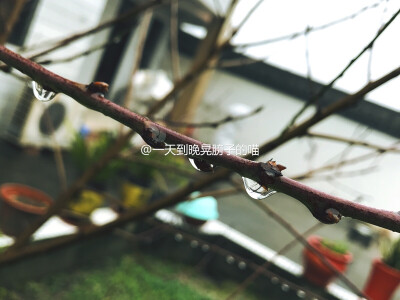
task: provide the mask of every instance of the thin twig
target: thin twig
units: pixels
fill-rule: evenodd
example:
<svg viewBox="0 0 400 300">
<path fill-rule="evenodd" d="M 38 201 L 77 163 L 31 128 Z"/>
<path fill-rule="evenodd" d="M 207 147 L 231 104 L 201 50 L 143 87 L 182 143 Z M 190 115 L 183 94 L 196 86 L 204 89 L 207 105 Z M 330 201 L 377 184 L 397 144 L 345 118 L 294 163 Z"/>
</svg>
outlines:
<svg viewBox="0 0 400 300">
<path fill-rule="evenodd" d="M 300 116 L 310 105 L 314 104 L 334 85 L 336 81 L 340 79 L 355 62 L 369 49 L 373 46 L 375 42 L 379 37 L 389 26 L 396 18 L 400 13 L 400 8 L 381 29 L 374 37 L 361 51 L 358 55 L 354 57 L 338 75 L 330 82 L 326 85 L 323 86 L 317 94 L 304 104 L 302 108 L 295 114 L 286 127 L 283 131 L 284 133 L 291 128 L 296 121 Z"/>
<path fill-rule="evenodd" d="M 129 30 L 124 30 L 124 32 L 112 38 L 111 40 L 83 51 L 69 56 L 65 56 L 61 58 L 44 59 L 38 62 L 39 64 L 43 65 L 47 65 L 63 63 L 71 62 L 72 61 L 82 57 L 87 56 L 97 51 L 119 43 L 120 43 L 122 37 L 126 35 L 131 31 Z"/>
<path fill-rule="evenodd" d="M 241 29 L 251 16 L 255 11 L 262 3 L 265 0 L 259 0 L 250 10 L 246 15 L 241 21 L 235 30 L 234 35 Z"/>
<path fill-rule="evenodd" d="M 372 45 L 370 49 L 369 48 L 369 53 L 367 71 L 367 79 L 369 83 L 372 79 L 372 61 L 374 49 Z M 383 17 L 387 11 L 388 5 L 388 0 L 386 0 L 382 14 L 380 28 L 379 26 L 378 33 L 380 30 L 384 23 L 383 21 Z"/>
<path fill-rule="evenodd" d="M 238 116 L 228 116 L 218 121 L 206 122 L 197 123 L 177 122 L 172 121 L 163 119 L 157 119 L 154 121 L 161 121 L 171 126 L 176 127 L 202 128 L 209 127 L 216 129 L 220 126 L 229 122 L 233 122 L 248 118 L 262 111 L 263 107 L 262 105 L 254 110 L 246 114 Z"/>
<path fill-rule="evenodd" d="M 119 23 L 124 22 L 132 18 L 137 16 L 148 9 L 153 8 L 160 5 L 168 3 L 171 0 L 154 0 L 150 1 L 147 1 L 140 5 L 133 8 L 127 12 L 111 20 L 102 23 L 94 27 L 76 34 L 70 36 L 62 40 L 58 41 L 54 46 L 39 52 L 28 57 L 32 60 L 34 60 L 37 58 L 47 54 L 67 45 L 77 40 L 105 29 L 109 28 L 109 27 Z"/>
<path fill-rule="evenodd" d="M 54 152 L 53 152 L 56 165 L 57 172 L 59 177 L 60 184 L 63 192 L 67 189 L 67 179 L 65 167 L 62 153 L 61 148 L 57 141 L 55 137 L 55 132 L 52 120 L 50 116 L 50 114 L 47 108 L 45 106 L 44 111 L 44 113 L 46 121 L 46 123 L 50 131 L 50 136 L 52 140 L 53 144 Z"/>
<path fill-rule="evenodd" d="M 178 0 L 172 0 L 170 6 L 170 10 L 171 14 L 170 19 L 170 48 L 171 60 L 172 72 L 175 83 L 181 77 L 180 72 L 179 45 L 178 36 L 179 29 L 178 26 L 178 18 L 179 4 Z"/>
<path fill-rule="evenodd" d="M 285 245 L 271 257 L 271 258 L 255 269 L 255 271 L 242 282 L 237 287 L 225 300 L 230 300 L 235 298 L 241 293 L 252 283 L 263 273 L 263 271 L 268 269 L 280 255 L 282 255 L 293 248 L 298 242 L 297 236 Z M 324 225 L 321 223 L 317 223 L 305 231 L 301 234 L 303 237 L 307 236 L 318 229 Z"/>
<path fill-rule="evenodd" d="M 380 152 L 375 151 L 365 154 L 346 160 L 340 160 L 339 162 L 325 165 L 308 171 L 301 174 L 299 174 L 292 176 L 293 179 L 298 180 L 303 180 L 312 177 L 317 173 L 333 170 L 343 166 L 357 163 L 373 157 L 380 154 Z"/>
<path fill-rule="evenodd" d="M 256 59 L 249 57 L 245 57 L 247 58 L 232 59 L 226 60 L 222 59 L 215 67 L 216 68 L 227 68 L 238 67 L 242 66 L 247 65 L 258 63 L 265 63 L 268 59 L 268 57 L 260 58 L 261 59 Z"/>
<path fill-rule="evenodd" d="M 269 44 L 286 40 L 290 40 L 307 34 L 308 33 L 317 31 L 325 29 L 343 22 L 354 18 L 366 11 L 375 7 L 379 6 L 381 2 L 378 2 L 372 5 L 367 6 L 356 12 L 350 15 L 328 23 L 320 26 L 308 27 L 301 31 L 274 38 L 265 40 L 247 43 L 239 44 L 234 45 L 235 48 L 239 49 L 258 46 L 263 45 Z"/>
<path fill-rule="evenodd" d="M 129 108 L 130 104 L 133 99 L 134 85 L 134 78 L 136 74 L 139 69 L 144 47 L 149 29 L 151 22 L 153 14 L 152 8 L 145 12 L 142 20 L 139 26 L 138 39 L 138 45 L 135 51 L 134 50 L 133 67 L 130 76 L 130 80 L 128 80 L 128 88 L 125 94 L 122 102 L 122 106 Z M 123 125 L 121 124 L 121 133 L 122 131 Z"/>
<path fill-rule="evenodd" d="M 289 232 L 300 242 L 306 247 L 314 254 L 315 254 L 322 263 L 338 276 L 339 279 L 358 295 L 365 298 L 363 292 L 357 288 L 357 286 L 348 279 L 344 274 L 339 272 L 331 263 L 326 257 L 322 255 L 319 251 L 309 244 L 307 240 L 288 222 L 277 213 L 270 208 L 267 204 L 261 201 L 250 198 L 249 199 L 263 211 L 270 216 Z"/>
<path fill-rule="evenodd" d="M 331 140 L 346 143 L 353 145 L 356 145 L 365 147 L 370 148 L 376 150 L 380 152 L 399 152 L 400 154 L 400 148 L 395 146 L 386 147 L 374 144 L 369 142 L 338 136 L 326 134 L 307 131 L 307 136 L 317 138 Z"/>
</svg>

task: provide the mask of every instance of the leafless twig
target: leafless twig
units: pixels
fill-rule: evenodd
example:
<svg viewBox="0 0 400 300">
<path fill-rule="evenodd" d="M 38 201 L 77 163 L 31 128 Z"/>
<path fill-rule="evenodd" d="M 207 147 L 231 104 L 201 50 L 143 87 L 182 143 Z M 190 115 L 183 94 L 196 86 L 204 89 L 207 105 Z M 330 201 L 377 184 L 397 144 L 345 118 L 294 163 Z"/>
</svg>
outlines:
<svg viewBox="0 0 400 300">
<path fill-rule="evenodd" d="M 262 111 L 263 107 L 262 105 L 254 110 L 246 114 L 238 116 L 228 116 L 218 121 L 208 122 L 195 123 L 177 122 L 172 121 L 163 119 L 155 120 L 157 121 L 161 121 L 171 126 L 176 127 L 202 128 L 209 127 L 210 127 L 215 129 L 222 125 L 227 123 L 229 122 L 233 122 L 245 119 L 254 115 Z"/>
<path fill-rule="evenodd" d="M 323 86 L 317 94 L 304 104 L 302 108 L 295 114 L 286 127 L 283 131 L 284 134 L 289 128 L 293 126 L 302 113 L 311 105 L 316 103 L 335 83 L 339 79 L 344 75 L 347 71 L 365 52 L 373 46 L 375 42 L 379 37 L 389 26 L 396 18 L 400 13 L 400 8 L 390 19 L 389 21 L 385 23 L 379 31 L 374 37 L 361 51 L 358 55 L 354 57 L 338 75 L 330 82 L 326 85 Z"/>
</svg>

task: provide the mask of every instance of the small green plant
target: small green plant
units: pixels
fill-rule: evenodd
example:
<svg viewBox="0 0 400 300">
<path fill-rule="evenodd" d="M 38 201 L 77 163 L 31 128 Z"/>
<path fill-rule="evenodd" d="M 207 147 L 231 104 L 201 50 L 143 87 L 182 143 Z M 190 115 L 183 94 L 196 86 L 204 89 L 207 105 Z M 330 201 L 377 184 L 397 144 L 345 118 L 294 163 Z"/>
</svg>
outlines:
<svg viewBox="0 0 400 300">
<path fill-rule="evenodd" d="M 73 161 L 81 172 L 83 172 L 93 164 L 98 161 L 110 146 L 114 144 L 116 140 L 116 136 L 109 132 L 100 132 L 96 137 L 90 138 L 86 138 L 78 132 L 75 135 L 70 148 L 70 154 Z M 104 183 L 110 177 L 115 175 L 122 166 L 122 162 L 119 160 L 112 160 L 94 177 L 91 183 L 96 184 Z"/>
<path fill-rule="evenodd" d="M 321 241 L 321 245 L 339 254 L 346 254 L 348 251 L 348 246 L 345 242 L 341 241 L 336 241 L 328 239 L 322 239 Z"/>
<path fill-rule="evenodd" d="M 166 155 L 162 152 L 153 151 L 146 155 L 137 154 L 135 161 L 125 161 L 124 166 L 124 171 L 123 176 L 139 181 L 150 183 L 154 181 L 158 182 L 158 186 L 167 185 L 171 184 L 175 186 L 181 186 L 187 183 L 189 179 L 187 175 L 179 174 L 179 170 L 187 171 L 186 164 L 181 156 Z M 163 185 L 160 181 L 166 181 Z"/>
<path fill-rule="evenodd" d="M 384 241 L 381 241 L 381 245 L 380 246 L 383 258 L 382 257 L 383 262 L 392 267 L 396 269 L 400 270 L 400 238 L 392 242 L 389 238 Z"/>
</svg>

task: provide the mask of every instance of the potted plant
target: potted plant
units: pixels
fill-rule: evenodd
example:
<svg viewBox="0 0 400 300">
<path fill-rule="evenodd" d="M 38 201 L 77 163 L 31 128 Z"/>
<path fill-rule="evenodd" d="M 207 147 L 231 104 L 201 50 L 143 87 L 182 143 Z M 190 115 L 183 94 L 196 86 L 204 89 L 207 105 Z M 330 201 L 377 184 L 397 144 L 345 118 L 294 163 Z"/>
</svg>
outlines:
<svg viewBox="0 0 400 300">
<path fill-rule="evenodd" d="M 371 270 L 363 291 L 366 296 L 371 300 L 386 300 L 390 299 L 400 282 L 400 238 L 392 242 L 388 238 L 381 241 L 381 245 L 382 259 L 373 259 Z"/>
<path fill-rule="evenodd" d="M 4 184 L 0 186 L 0 196 L 1 200 L 0 215 L 0 225 L 1 231 L 5 234 L 13 237 L 17 237 L 33 223 L 34 223 L 39 216 L 45 214 L 53 201 L 51 197 L 39 190 L 25 185 L 10 183 L 8 184 Z"/>
<path fill-rule="evenodd" d="M 75 225 L 85 225 L 90 224 L 89 216 L 93 211 L 104 203 L 104 198 L 103 193 L 106 189 L 108 181 L 115 176 L 122 165 L 121 161 L 117 160 L 112 160 L 97 173 L 87 184 L 85 188 L 80 191 L 70 200 L 66 209 L 59 215 L 66 221 Z M 100 158 L 115 141 L 116 137 L 110 132 L 103 131 L 95 134 L 81 133 L 76 133 L 69 150 L 70 155 L 78 170 L 82 173 L 99 160 Z"/>
<path fill-rule="evenodd" d="M 337 272 L 343 273 L 346 269 L 348 264 L 352 261 L 352 254 L 349 252 L 346 244 L 340 241 L 334 241 L 319 237 L 320 236 L 310 236 L 306 241 L 327 260 Z M 304 272 L 304 277 L 316 285 L 323 287 L 327 286 L 336 276 L 336 272 L 332 270 L 313 252 L 306 247 L 303 252 Z"/>
</svg>

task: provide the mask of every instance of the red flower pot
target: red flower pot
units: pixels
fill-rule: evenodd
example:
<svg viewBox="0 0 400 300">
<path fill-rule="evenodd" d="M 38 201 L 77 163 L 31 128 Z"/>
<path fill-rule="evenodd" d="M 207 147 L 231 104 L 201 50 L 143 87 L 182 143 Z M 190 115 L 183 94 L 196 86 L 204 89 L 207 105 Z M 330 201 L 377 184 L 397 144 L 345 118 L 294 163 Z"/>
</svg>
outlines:
<svg viewBox="0 0 400 300">
<path fill-rule="evenodd" d="M 336 277 L 336 273 L 324 264 L 317 255 L 312 252 L 306 247 L 303 251 L 304 272 L 303 276 L 311 282 L 321 287 L 325 287 L 327 285 Z M 322 238 L 316 236 L 312 236 L 307 239 L 308 243 L 325 257 L 338 272 L 342 273 L 346 270 L 347 266 L 352 260 L 352 253 L 340 254 L 335 252 L 327 248 L 321 244 Z"/>
<path fill-rule="evenodd" d="M 400 282 L 400 271 L 391 267 L 387 265 L 379 259 L 375 259 L 373 262 L 370 274 L 366 284 L 364 288 L 363 293 L 367 296 L 369 300 L 389 300 Z"/>
<path fill-rule="evenodd" d="M 45 214 L 52 203 L 52 198 L 39 190 L 35 189 L 31 187 L 19 184 L 2 184 L 0 188 L 1 207 L 0 208 L 0 228 L 4 234 L 15 237 L 22 233 L 26 229 L 41 215 Z"/>
</svg>

